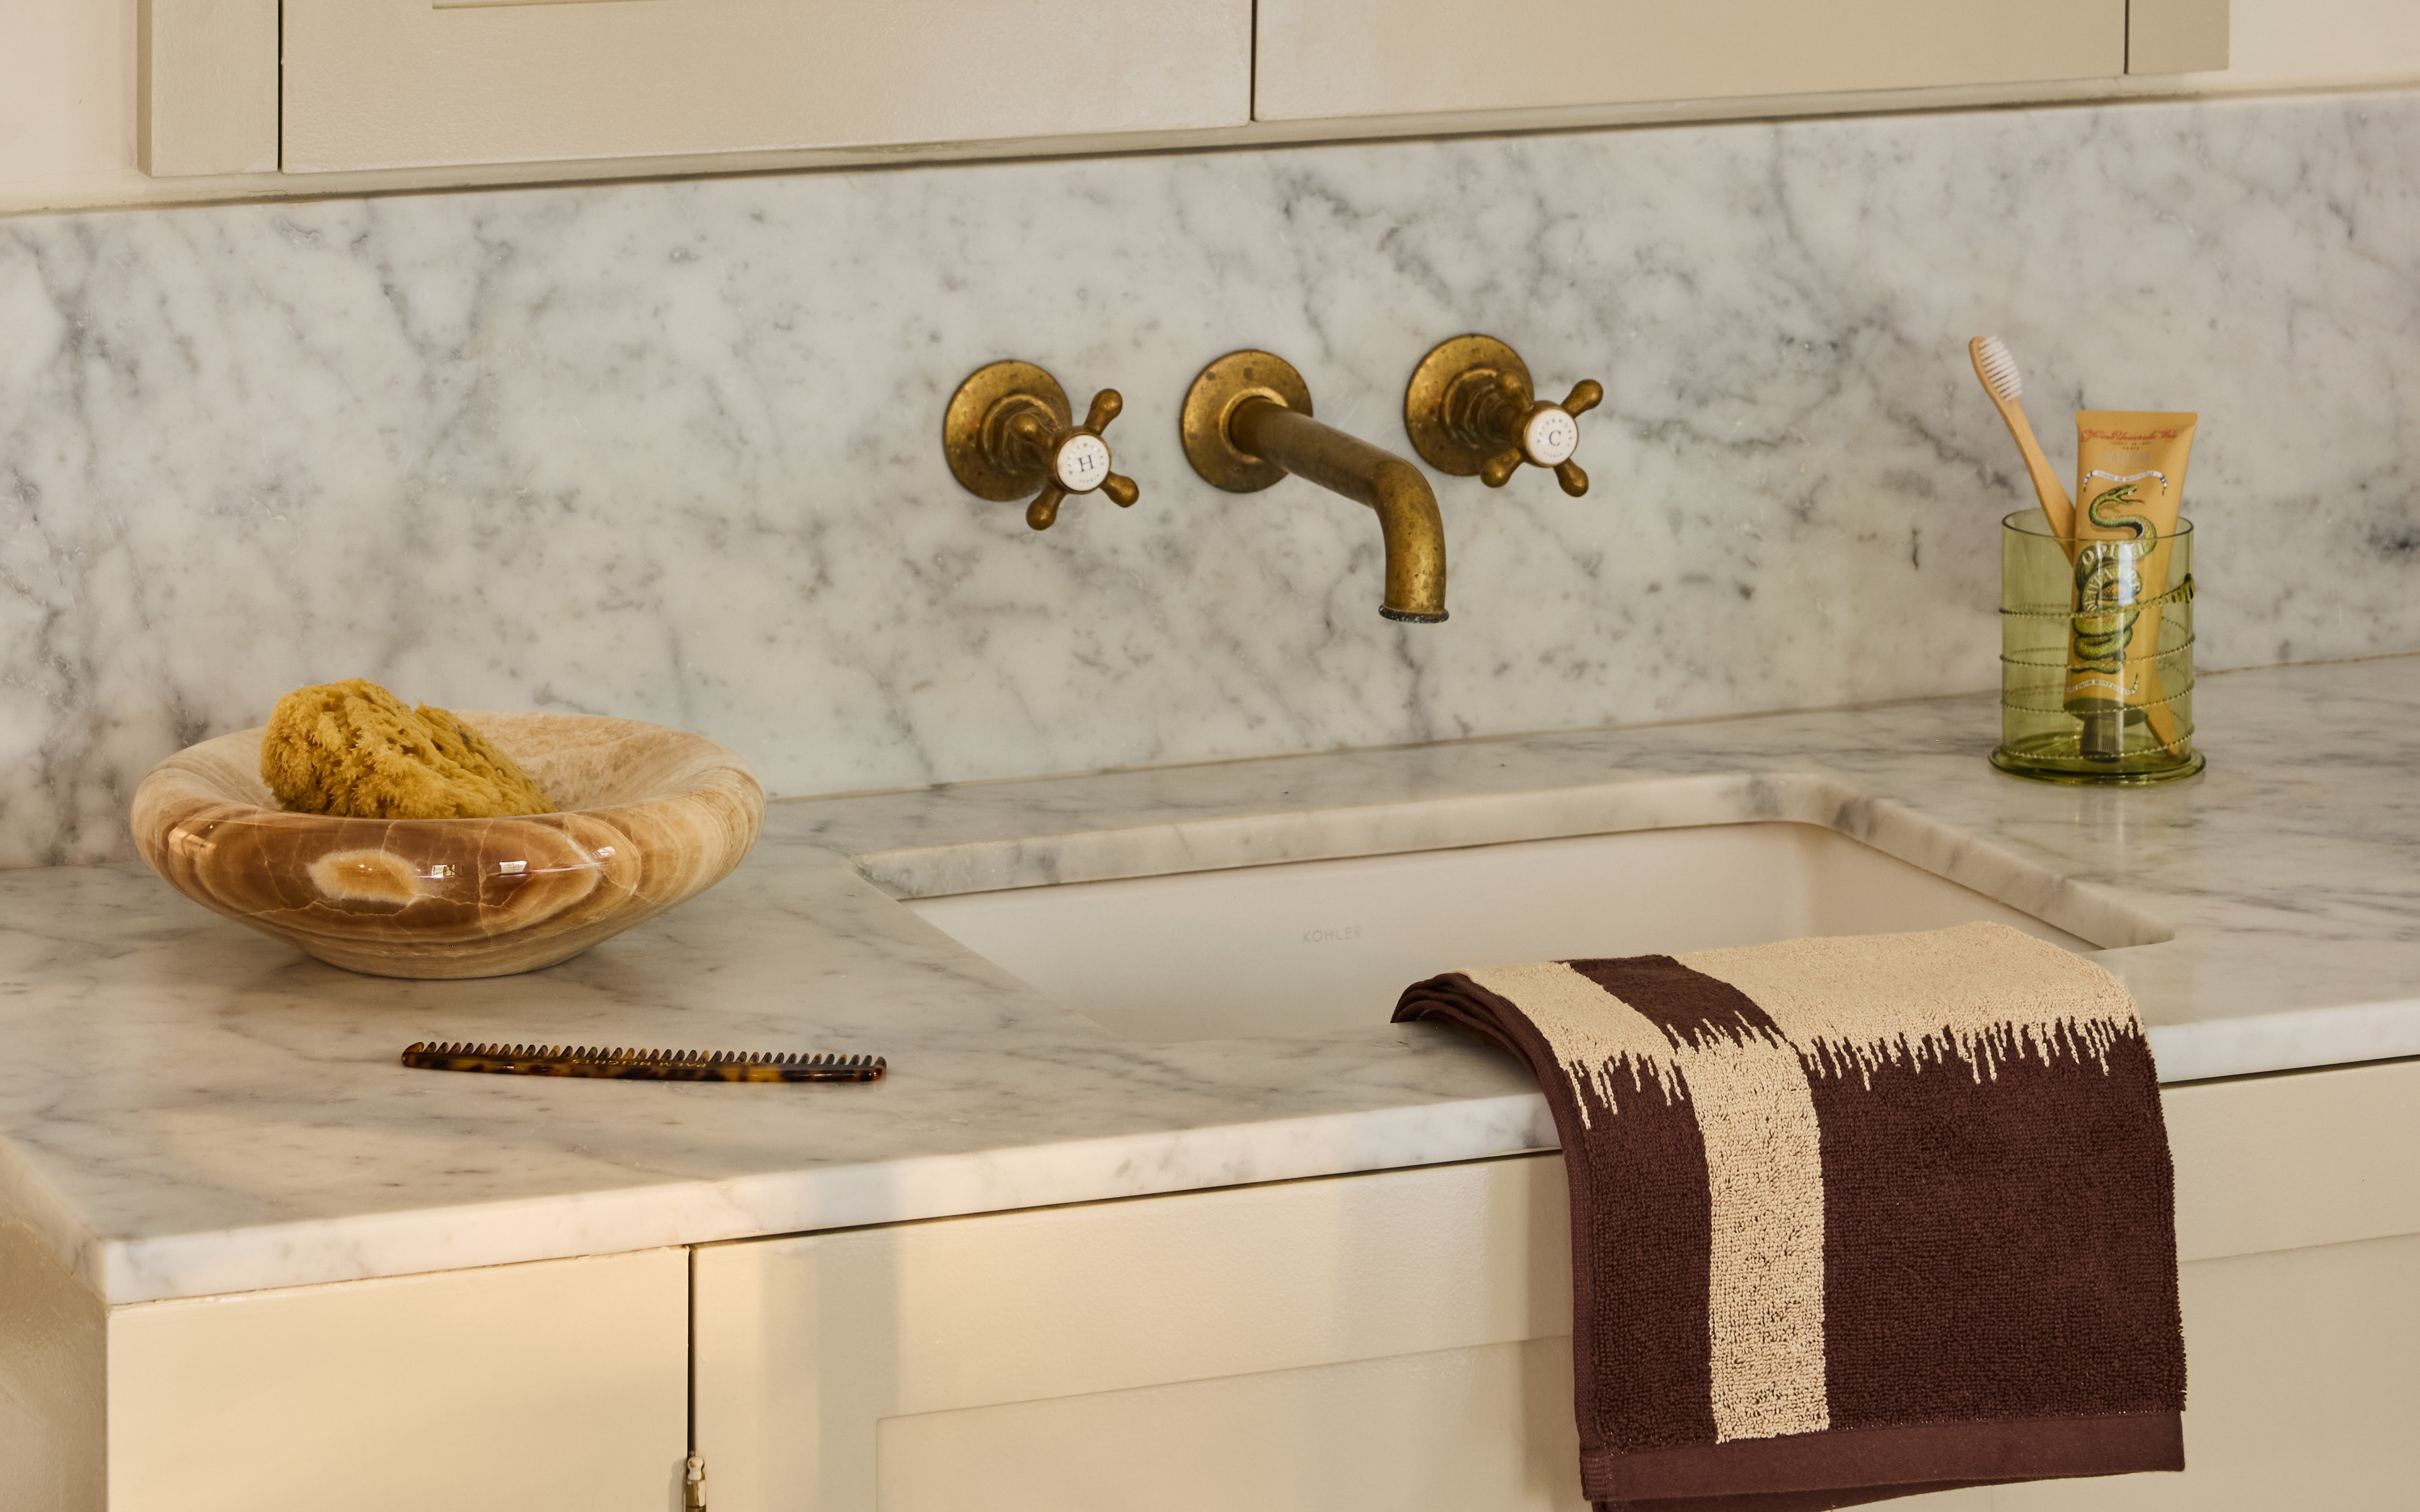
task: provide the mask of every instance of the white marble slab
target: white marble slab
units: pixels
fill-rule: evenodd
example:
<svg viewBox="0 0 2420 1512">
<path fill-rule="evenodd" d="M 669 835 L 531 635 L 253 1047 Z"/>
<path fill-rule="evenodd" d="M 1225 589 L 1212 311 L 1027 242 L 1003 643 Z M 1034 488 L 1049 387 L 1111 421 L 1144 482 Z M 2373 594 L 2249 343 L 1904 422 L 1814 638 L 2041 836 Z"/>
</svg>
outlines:
<svg viewBox="0 0 2420 1512">
<path fill-rule="evenodd" d="M 2049 450 L 2070 456 L 2074 405 L 2195 409 L 2205 667 L 2420 649 L 2414 414 L 2403 373 L 2420 330 L 2420 97 L 2404 94 L 1915 116 L 0 219 L 0 865 L 118 857 L 132 782 L 179 743 L 258 723 L 288 687 L 358 673 L 445 706 L 570 708 L 662 721 L 727 742 L 787 795 L 1706 716 L 1979 689 L 1995 678 L 1994 518 L 2024 499 L 2017 456 L 1967 370 L 1965 338 L 1996 331 L 2013 346 Z M 1183 463 L 1174 413 L 1191 374 L 1230 347 L 1270 347 L 1304 371 L 1322 416 L 1400 449 L 1402 386 L 1432 342 L 1474 328 L 1512 340 L 1553 393 L 1586 376 L 1608 386 L 1578 452 L 1597 488 L 1575 502 L 1534 471 L 1502 492 L 1446 482 L 1452 622 L 1413 628 L 1377 618 L 1378 534 L 1368 513 L 1296 482 L 1241 498 L 1209 489 Z M 1130 513 L 1079 500 L 1047 535 L 955 488 L 936 442 L 943 402 L 966 372 L 1004 355 L 1045 363 L 1078 396 L 1114 384 L 1128 402 L 1110 436 L 1145 497 Z"/>
<path fill-rule="evenodd" d="M 1823 824 L 2088 934 L 2147 940 L 2102 955 L 2138 996 L 2168 1081 L 2420 1054 L 2420 656 L 2220 675 L 2201 690 L 2210 772 L 2179 786 L 2130 792 L 2057 788 L 1999 776 L 1983 764 L 1997 726 L 1988 700 L 1963 699 L 1634 730 L 1580 732 L 775 805 L 760 850 L 721 887 L 558 968 L 493 981 L 411 982 L 349 976 L 191 905 L 136 865 L 25 870 L 0 875 L 0 1205 L 33 1227 L 111 1302 L 187 1296 L 1482 1157 L 1553 1143 L 1542 1102 L 1509 1059 L 1433 1026 L 1390 1026 L 1304 1038 L 1143 1044 L 1118 1041 L 941 937 L 891 896 L 1676 824 L 1783 818 Z M 447 1075 L 400 1069 L 396 1053 L 421 1037 L 854 1051 L 887 1054 L 892 1076 L 870 1087 L 688 1086 Z"/>
</svg>

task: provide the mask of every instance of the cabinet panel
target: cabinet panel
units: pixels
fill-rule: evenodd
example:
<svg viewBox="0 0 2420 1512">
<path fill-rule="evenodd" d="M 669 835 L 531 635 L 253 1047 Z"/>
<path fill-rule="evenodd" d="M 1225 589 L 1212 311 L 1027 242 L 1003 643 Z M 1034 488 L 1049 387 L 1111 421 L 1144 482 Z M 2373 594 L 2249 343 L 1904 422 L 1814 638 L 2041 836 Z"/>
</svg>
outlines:
<svg viewBox="0 0 2420 1512">
<path fill-rule="evenodd" d="M 1498 0 L 1481 8 L 1448 0 L 1260 0 L 1255 118 L 1280 120 L 1437 111 L 1495 110 L 1889 89 L 2117 76 L 2125 73 L 2127 0 Z"/>
<path fill-rule="evenodd" d="M 2231 8 L 2228 0 L 2129 0 L 2127 68 L 2130 74 L 2164 74 L 2223 70 L 2228 67 L 2231 54 Z"/>
<path fill-rule="evenodd" d="M 2179 1247 L 2187 1261 L 2420 1233 L 2420 1061 L 2398 1061 L 2174 1087 L 2164 1089 L 2162 1101 L 2177 1167 Z"/>
<path fill-rule="evenodd" d="M 98 1296 L 59 1263 L 40 1239 L 6 1211 L 0 1211 L 0 1507 L 25 1512 L 101 1512 L 105 1504 L 106 1400 L 104 1396 L 106 1312 Z"/>
<path fill-rule="evenodd" d="M 2406 1237 L 2209 1261 L 2183 1267 L 2180 1288 L 2190 1362 L 2185 1472 L 1999 1488 L 1992 1504 L 1999 1512 L 2274 1512 L 2284 1508 L 2377 1509 L 2413 1505 L 2420 1478 L 2420 1437 L 2412 1427 L 2420 1407 L 2420 1237 Z"/>
<path fill-rule="evenodd" d="M 274 171 L 278 165 L 279 0 L 137 0 L 136 153 L 140 169 L 155 177 Z"/>
<path fill-rule="evenodd" d="M 1396 1512 L 1586 1512 L 1577 1476 L 1578 1439 L 1570 1408 L 1571 1350 L 1566 1336 L 887 1419 L 879 1427 L 880 1512 L 1069 1512 L 1073 1509 L 1149 1508 L 1156 1512 L 1328 1512 L 1344 1507 L 1385 1507 Z"/>
<path fill-rule="evenodd" d="M 1345 1435 L 1337 1452 L 1366 1463 L 1411 1431 L 1447 1440 L 1438 1417 L 1389 1423 L 1388 1413 L 1421 1400 L 1501 1424 L 1510 1411 L 1502 1392 L 1540 1390 L 1518 1345 L 1569 1335 L 1568 1232 L 1560 1157 L 1540 1156 L 718 1246 L 698 1251 L 695 1274 L 696 1430 L 717 1512 L 901 1512 L 917 1489 L 944 1500 L 1003 1437 L 1057 1427 L 1077 1437 L 1020 1450 L 1036 1471 L 1104 1451 L 1094 1433 L 1125 1423 L 1133 1456 L 1159 1458 L 1199 1442 L 1149 1436 L 1184 1415 L 1171 1402 L 1197 1401 L 1266 1465 L 1311 1452 L 1311 1425 Z M 1240 1463 L 1183 1505 L 1259 1505 L 1270 1483 Z M 1117 1461 L 1105 1461 L 1099 1500 L 1059 1499 L 1059 1512 L 1132 1508 Z M 1294 1405 L 1325 1382 L 1324 1420 L 1294 1416 Z M 881 1469 L 923 1446 L 937 1458 L 915 1473 Z M 1193 1395 L 1151 1396 L 1152 1388 L 1222 1381 Z M 988 1415 L 976 1410 L 1056 1400 L 1060 1405 Z M 1564 1473 L 1544 1462 L 1528 1479 L 1554 1486 Z M 1377 1360 L 1397 1364 L 1357 1370 L 1325 1368 Z"/>
<path fill-rule="evenodd" d="M 108 1321 L 108 1504 L 111 1512 L 423 1512 L 432 1508 L 513 1508 L 517 1512 L 664 1512 L 674 1504 L 686 1445 L 687 1252 L 670 1248 L 624 1256 L 566 1260 L 117 1307 Z"/>
<path fill-rule="evenodd" d="M 1568 1230 L 1560 1156 L 1550 1154 L 707 1247 L 695 1263 L 696 1431 L 719 1512 L 952 1512 L 969 1505 L 1075 1512 L 1386 1504 L 1408 1509 L 1577 1505 L 1571 1479 Z M 2296 1473 L 2346 1506 L 2384 1476 L 2420 1472 L 2383 1427 L 2420 1400 L 2420 1237 L 2339 1242 L 2420 1229 L 2420 1064 L 2401 1063 L 2172 1088 L 2164 1095 L 2177 1162 L 2193 1390 L 2195 1473 L 2086 1484 L 2007 1505 L 2180 1506 L 2243 1473 L 2273 1489 Z M 2351 1426 L 2311 1442 L 2369 1434 L 2332 1470 L 2288 1442 L 2332 1412 Z M 2004 1504 L 2005 1490 L 1943 1493 L 1941 1512 Z"/>
<path fill-rule="evenodd" d="M 283 165 L 287 172 L 923 143 L 1238 125 L 1249 117 L 1251 0 L 616 0 L 613 3 L 435 5 L 428 0 L 284 0 Z"/>
</svg>

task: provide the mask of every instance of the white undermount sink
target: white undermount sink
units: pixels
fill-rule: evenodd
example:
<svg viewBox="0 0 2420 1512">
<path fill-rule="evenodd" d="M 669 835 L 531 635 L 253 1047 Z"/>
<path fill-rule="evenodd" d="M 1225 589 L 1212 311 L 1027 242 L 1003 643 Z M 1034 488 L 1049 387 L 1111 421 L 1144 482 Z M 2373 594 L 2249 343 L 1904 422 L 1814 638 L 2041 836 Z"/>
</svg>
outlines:
<svg viewBox="0 0 2420 1512">
<path fill-rule="evenodd" d="M 1312 1033 L 1386 1024 L 1404 986 L 1444 970 L 1540 960 L 1681 951 L 1821 934 L 1887 933 L 1995 920 L 2083 952 L 2095 945 L 2009 905 L 1816 825 L 1767 822 L 1650 830 L 921 898 L 907 905 L 979 954 L 1125 1038 L 1158 1041 Z"/>
</svg>

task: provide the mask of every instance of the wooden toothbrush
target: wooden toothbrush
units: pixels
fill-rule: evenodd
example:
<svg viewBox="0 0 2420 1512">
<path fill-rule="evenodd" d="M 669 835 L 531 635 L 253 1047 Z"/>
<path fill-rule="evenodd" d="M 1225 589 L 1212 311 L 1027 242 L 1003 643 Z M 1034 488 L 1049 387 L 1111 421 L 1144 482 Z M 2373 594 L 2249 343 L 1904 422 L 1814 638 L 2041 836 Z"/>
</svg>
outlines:
<svg viewBox="0 0 2420 1512">
<path fill-rule="evenodd" d="M 1996 336 L 1975 337 L 1970 343 L 1970 356 L 1978 378 L 2020 448 L 2050 528 L 2071 561 L 2077 556 L 2074 505 L 2038 444 L 2019 401 L 2022 391 L 2022 374 L 2005 343 Z M 2144 705 L 2143 714 L 2155 740 L 2172 749 L 2179 739 L 2173 712 L 2157 700 Z"/>
<path fill-rule="evenodd" d="M 2072 541 L 2076 515 L 2071 501 L 2037 441 L 2019 401 L 2022 391 L 2022 375 L 2008 347 L 1997 336 L 1982 336 L 1970 341 L 1970 356 L 1979 380 L 1993 401 L 2023 455 L 2043 512 L 2055 536 Z"/>
</svg>

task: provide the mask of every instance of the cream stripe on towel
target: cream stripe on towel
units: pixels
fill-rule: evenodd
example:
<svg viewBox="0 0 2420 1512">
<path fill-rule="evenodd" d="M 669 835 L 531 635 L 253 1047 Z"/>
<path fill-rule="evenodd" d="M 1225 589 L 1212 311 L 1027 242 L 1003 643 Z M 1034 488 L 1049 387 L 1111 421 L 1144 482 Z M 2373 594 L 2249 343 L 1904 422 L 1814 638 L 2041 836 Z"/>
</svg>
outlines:
<svg viewBox="0 0 2420 1512">
<path fill-rule="evenodd" d="M 2055 1055 L 2100 1062 L 2118 1036 L 2140 1033 L 2133 1004 L 2122 986 L 2099 964 L 2002 925 L 1974 924 L 1924 933 L 1800 939 L 1767 946 L 1689 952 L 1672 957 L 1683 965 L 1730 985 L 1761 1008 L 1789 1040 L 1819 1059 L 1819 1069 L 1834 1076 L 1867 1072 L 1880 1064 L 1955 1060 L 1978 1079 L 1991 1078 L 2000 1061 L 2025 1056 L 2047 1064 Z"/>
<path fill-rule="evenodd" d="M 1547 1041 L 1572 1082 L 1583 1119 L 1593 1127 L 1589 1090 L 1607 1106 L 1618 1109 L 1622 1096 L 1642 1095 L 1651 1080 L 1668 1104 L 1681 1097 L 1674 1047 L 1662 1029 L 1562 962 L 1548 962 L 1465 972 L 1468 980 L 1485 990 L 1518 1005 Z"/>
<path fill-rule="evenodd" d="M 1807 1079 L 1795 1049 L 1759 1034 L 1743 1039 L 1714 1035 L 1702 1049 L 1683 1051 L 1682 1072 L 1702 1131 L 1711 1189 L 1710 1319 L 1713 1408 L 1717 1442 L 1819 1431 L 1829 1427 L 1824 1353 L 1823 1191 L 1817 1120 Z"/>
<path fill-rule="evenodd" d="M 1718 1442 L 1823 1430 L 1829 1426 L 1824 1362 L 1823 1184 L 1816 1115 L 1804 1068 L 1794 1048 L 1761 1035 L 1711 1035 L 1702 1047 L 1680 1042 L 1616 995 L 1561 962 L 1466 972 L 1479 987 L 1520 1005 L 1570 1076 L 1584 1120 L 1592 1118 L 1587 1088 L 1610 1108 L 1655 1082 L 1666 1102 L 1685 1095 L 1694 1104 L 1703 1141 L 1711 1191 L 1710 1322 L 1714 1411 Z"/>
</svg>

